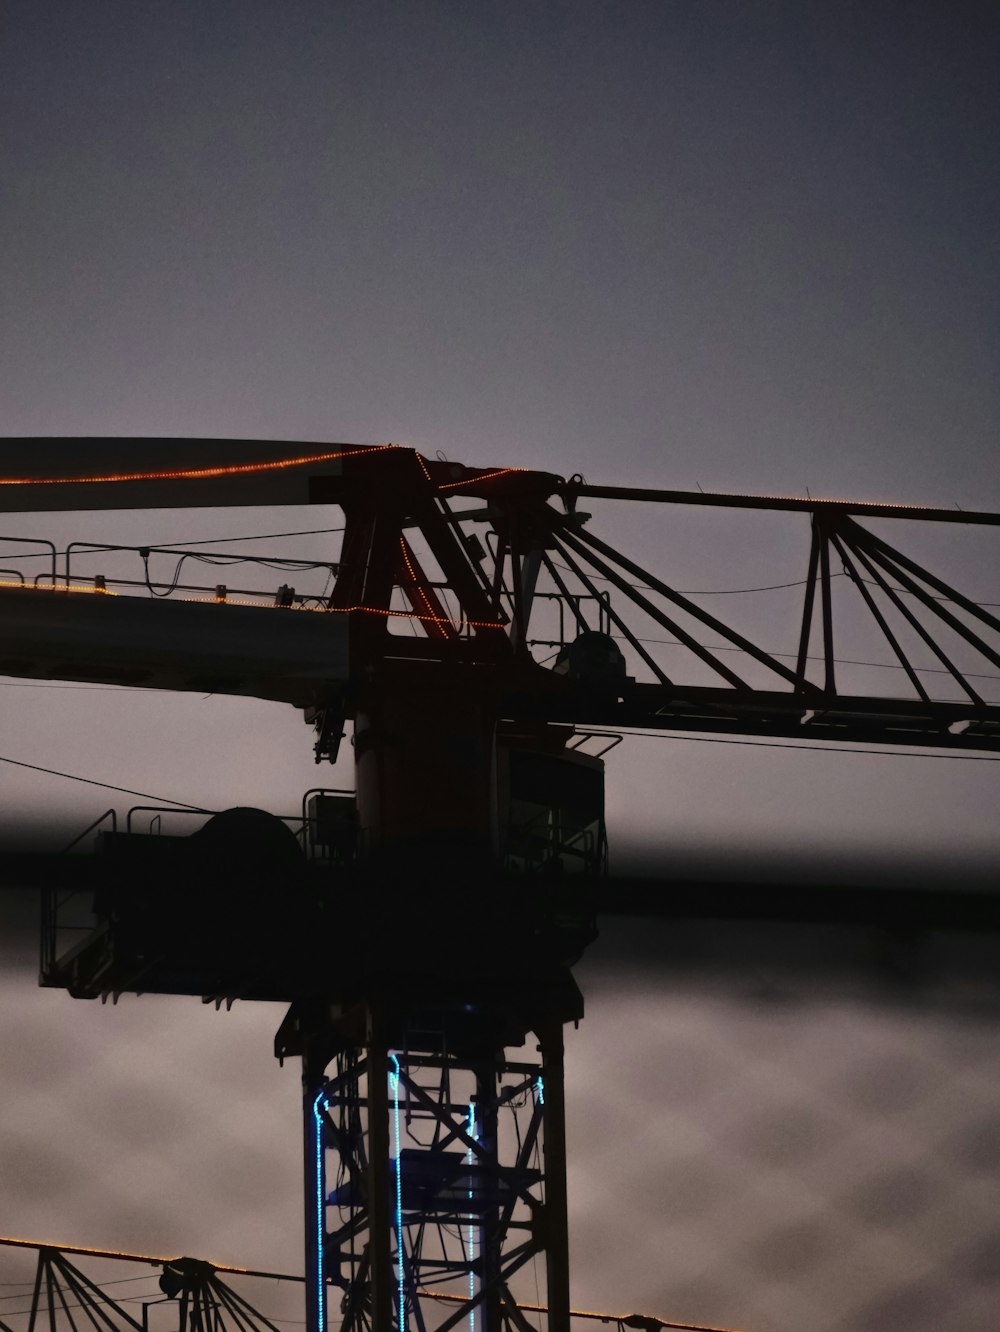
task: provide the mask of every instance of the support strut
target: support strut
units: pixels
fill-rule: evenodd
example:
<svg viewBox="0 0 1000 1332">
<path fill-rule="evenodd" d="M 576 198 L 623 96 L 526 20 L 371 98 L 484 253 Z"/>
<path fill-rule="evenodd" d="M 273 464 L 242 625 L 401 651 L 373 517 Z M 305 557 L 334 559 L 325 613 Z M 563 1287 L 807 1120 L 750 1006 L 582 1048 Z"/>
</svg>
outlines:
<svg viewBox="0 0 1000 1332">
<path fill-rule="evenodd" d="M 352 1026 L 356 1039 L 308 1040 L 303 1049 L 303 1110 L 306 1183 L 307 1332 L 427 1332 L 462 1327 L 472 1332 L 569 1332 L 569 1308 L 565 1136 L 560 1020 L 538 1023 L 538 1058 L 514 1060 L 489 1041 L 442 1026 L 437 1031 L 408 1031 L 371 1006 Z M 543 1272 L 548 1313 L 531 1308 Z M 442 1318 L 441 1290 L 461 1297 Z M 323 1048 L 340 1047 L 325 1069 Z"/>
</svg>

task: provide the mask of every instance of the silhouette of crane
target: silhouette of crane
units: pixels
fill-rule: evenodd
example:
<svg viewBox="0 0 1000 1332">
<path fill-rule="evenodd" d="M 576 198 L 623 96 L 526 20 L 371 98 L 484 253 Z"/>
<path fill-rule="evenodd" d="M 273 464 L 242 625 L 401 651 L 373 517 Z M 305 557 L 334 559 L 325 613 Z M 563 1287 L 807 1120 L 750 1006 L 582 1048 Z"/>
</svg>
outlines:
<svg viewBox="0 0 1000 1332">
<path fill-rule="evenodd" d="M 567 1332 L 569 1307 L 562 1027 L 584 1011 L 570 968 L 595 935 L 607 857 L 602 754 L 628 730 L 736 735 L 782 741 L 917 746 L 957 752 L 1000 749 L 1000 706 L 983 698 L 977 665 L 1000 666 L 1000 619 L 869 528 L 866 518 L 1000 525 L 1000 515 L 892 505 L 603 487 L 526 469 L 461 467 L 398 446 L 307 445 L 252 440 L 7 440 L 0 506 L 6 512 L 282 504 L 339 505 L 346 521 L 342 544 L 322 595 L 181 583 L 181 562 L 166 585 L 150 575 L 151 548 L 76 543 L 61 554 L 41 543 L 47 570 L 0 585 L 0 673 L 23 678 L 84 681 L 265 698 L 295 705 L 314 728 L 316 761 L 334 761 L 351 722 L 356 791 L 309 791 L 297 830 L 260 810 L 225 810 L 188 836 L 100 826 L 96 856 L 45 866 L 42 982 L 84 997 L 153 992 L 288 1002 L 275 1054 L 302 1060 L 307 1332 L 326 1332 L 336 1291 L 344 1329 L 531 1329 L 539 1313 L 517 1299 L 517 1273 L 544 1256 L 548 1328 Z M 587 499 L 799 512 L 810 518 L 811 534 L 794 655 L 771 653 L 590 531 Z M 996 928 L 995 899 L 911 893 L 888 906 L 875 895 L 841 893 L 798 900 L 744 896 L 737 910 L 766 917 L 875 918 L 904 909 L 922 923 Z M 906 697 L 838 689 L 835 576 L 884 638 L 906 683 Z M 83 555 L 133 559 L 136 577 L 80 573 Z M 681 661 L 667 670 L 643 626 L 666 632 Z M 650 907 L 649 889 L 624 884 L 618 898 Z M 429 1292 L 449 1281 L 457 1298 L 445 1307 Z M 730 911 L 734 904 L 702 900 L 696 911 Z M 691 910 L 682 895 L 656 909 Z"/>
</svg>

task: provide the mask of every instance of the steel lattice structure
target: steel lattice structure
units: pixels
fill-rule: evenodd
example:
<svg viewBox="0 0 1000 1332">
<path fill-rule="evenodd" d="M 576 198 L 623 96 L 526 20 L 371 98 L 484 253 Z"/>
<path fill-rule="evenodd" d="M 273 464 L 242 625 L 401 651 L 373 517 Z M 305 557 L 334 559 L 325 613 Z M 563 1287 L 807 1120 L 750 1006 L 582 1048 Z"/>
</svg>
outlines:
<svg viewBox="0 0 1000 1332">
<path fill-rule="evenodd" d="M 150 1332 L 150 1310 L 161 1305 L 175 1313 L 179 1332 L 282 1332 L 280 1319 L 275 1321 L 259 1312 L 232 1284 L 232 1278 L 302 1285 L 302 1276 L 237 1268 L 191 1257 L 169 1258 L 0 1237 L 0 1248 L 7 1256 L 18 1251 L 36 1253 L 35 1271 L 27 1308 L 13 1316 L 28 1316 L 28 1328 L 45 1327 L 50 1332 L 80 1332 L 85 1327 L 97 1332 Z M 140 1317 L 112 1295 L 96 1273 L 86 1273 L 70 1257 L 100 1264 L 137 1264 L 158 1271 L 159 1295 L 132 1297 L 140 1308 Z M 598 1322 L 648 1332 L 674 1328 L 681 1332 L 736 1332 L 736 1329 L 713 1328 L 698 1324 L 667 1320 L 649 1314 L 617 1314 L 570 1310 L 575 1324 Z M 453 1325 L 456 1306 L 465 1306 L 465 1297 L 422 1287 L 416 1292 L 426 1303 L 448 1312 L 447 1322 Z M 518 1308 L 510 1299 L 502 1301 L 516 1327 L 524 1326 L 517 1318 Z M 545 1307 L 523 1306 L 531 1314 L 546 1313 Z M 4 1332 L 13 1332 L 8 1323 L 0 1319 Z"/>
<path fill-rule="evenodd" d="M 43 1243 L 0 1237 L 0 1247 L 6 1252 L 29 1249 L 37 1254 L 30 1304 L 26 1311 L 28 1332 L 44 1327 L 50 1332 L 79 1332 L 90 1327 L 95 1332 L 149 1332 L 149 1312 L 154 1306 L 167 1305 L 175 1310 L 179 1332 L 281 1332 L 280 1328 L 219 1275 L 292 1280 L 279 1274 L 217 1266 L 209 1261 L 183 1257 L 173 1259 Z M 159 1270 L 159 1294 L 139 1297 L 139 1316 L 73 1260 L 81 1258 L 145 1265 Z M 8 1324 L 0 1322 L 10 1332 Z"/>
<path fill-rule="evenodd" d="M 346 525 L 321 594 L 181 583 L 184 550 L 170 580 L 150 574 L 155 548 L 76 543 L 52 558 L 48 572 L 0 585 L 0 671 L 17 677 L 86 680 L 267 698 L 298 706 L 316 729 L 316 760 L 337 758 L 347 721 L 353 723 L 356 796 L 319 791 L 304 812 L 299 835 L 251 811 L 223 812 L 189 838 L 102 828 L 95 859 L 49 864 L 43 982 L 85 997 L 143 991 L 288 1001 L 275 1053 L 301 1059 L 308 1332 L 326 1332 L 335 1288 L 348 1332 L 429 1332 L 479 1320 L 483 1332 L 532 1332 L 543 1312 L 551 1332 L 570 1328 L 561 1028 L 583 1012 L 570 967 L 593 936 L 606 860 L 601 756 L 588 747 L 595 726 L 598 750 L 628 728 L 987 752 L 1000 749 L 1000 707 L 977 682 L 983 667 L 1000 667 L 1000 618 L 886 540 L 869 519 L 1000 526 L 1000 516 L 865 503 L 626 490 L 521 469 L 461 467 L 402 448 L 225 441 L 87 440 L 85 453 L 64 441 L 7 441 L 7 456 L 25 464 L 0 480 L 0 509 L 15 511 L 290 504 L 338 505 Z M 798 512 L 811 521 L 794 653 L 772 652 L 591 531 L 586 499 Z M 837 625 L 846 592 L 881 637 L 906 683 L 904 694 L 847 692 L 838 685 Z M 871 897 L 797 903 L 756 902 L 758 918 L 849 912 L 868 920 L 886 908 Z M 213 1274 L 190 1268 L 192 1332 L 235 1308 Z M 996 926 L 996 900 L 935 902 L 924 922 Z M 94 890 L 93 911 L 66 952 L 58 946 L 66 905 L 80 885 Z M 514 1289 L 517 1267 L 538 1255 L 546 1260 L 545 1308 L 532 1306 Z M 425 1292 L 434 1273 L 467 1284 L 450 1313 Z M 42 1284 L 80 1281 L 60 1259 L 47 1258 Z M 679 909 L 710 916 L 733 907 L 701 896 Z M 403 1127 L 421 1123 L 431 1136 L 405 1146 Z M 507 1055 L 537 1039 L 540 1061 Z M 669 634 L 670 665 L 648 629 Z M 200 921 L 196 937 L 181 924 L 193 910 Z M 95 555 L 115 568 L 82 572 Z M 303 563 L 278 561 L 283 579 Z"/>
</svg>

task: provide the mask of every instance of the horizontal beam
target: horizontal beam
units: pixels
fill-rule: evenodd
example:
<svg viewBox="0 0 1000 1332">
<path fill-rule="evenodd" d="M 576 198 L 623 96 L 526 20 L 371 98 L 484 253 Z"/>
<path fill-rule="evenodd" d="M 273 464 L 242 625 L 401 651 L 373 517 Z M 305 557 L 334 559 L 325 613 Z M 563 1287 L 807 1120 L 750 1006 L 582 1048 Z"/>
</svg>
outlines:
<svg viewBox="0 0 1000 1332">
<path fill-rule="evenodd" d="M 22 512 L 338 504 L 361 488 L 378 495 L 401 484 L 404 497 L 435 493 L 442 499 L 476 496 L 494 502 L 501 496 L 530 494 L 544 500 L 565 484 L 557 475 L 521 468 L 477 468 L 424 458 L 411 447 L 392 444 L 359 445 L 351 443 L 149 437 L 0 438 L 0 512 Z"/>
<path fill-rule="evenodd" d="M 370 446 L 335 443 L 289 443 L 284 441 L 139 438 L 4 438 L 0 443 L 0 512 L 26 512 L 293 505 L 329 502 L 314 486 L 319 479 L 343 476 L 345 463 L 354 461 L 377 467 L 380 458 L 397 451 L 392 445 Z"/>
<path fill-rule="evenodd" d="M 1000 526 L 1000 513 L 862 501 L 722 493 L 596 485 L 568 482 L 559 493 L 571 503 L 580 497 L 622 500 L 627 501 L 712 506 L 725 508 L 844 514 L 928 521 Z"/>
<path fill-rule="evenodd" d="M 961 703 L 932 703 L 865 696 L 822 695 L 805 700 L 788 692 L 757 690 L 744 694 L 718 687 L 675 687 L 669 690 L 658 684 L 630 684 L 619 695 L 569 687 L 555 676 L 547 688 L 519 689 L 503 697 L 501 713 L 512 720 L 539 720 L 583 726 L 600 726 L 614 730 L 695 733 L 724 737 L 748 737 L 756 741 L 792 741 L 797 746 L 883 745 L 953 751 L 1000 751 L 1000 705 Z"/>
<path fill-rule="evenodd" d="M 179 1255 L 168 1257 L 61 1244 L 56 1242 L 31 1240 L 0 1236 L 0 1247 L 53 1250 L 59 1253 L 110 1259 L 157 1266 L 168 1265 L 182 1261 Z M 273 1280 L 304 1281 L 304 1277 L 294 1275 L 249 1269 L 219 1264 L 206 1260 L 197 1260 L 204 1262 L 216 1272 Z"/>
<path fill-rule="evenodd" d="M 256 697 L 303 706 L 323 700 L 331 687 L 349 679 L 349 616 L 292 609 L 181 600 L 150 600 L 60 589 L 2 588 L 0 592 L 0 675 L 26 679 L 65 680 Z"/>
</svg>

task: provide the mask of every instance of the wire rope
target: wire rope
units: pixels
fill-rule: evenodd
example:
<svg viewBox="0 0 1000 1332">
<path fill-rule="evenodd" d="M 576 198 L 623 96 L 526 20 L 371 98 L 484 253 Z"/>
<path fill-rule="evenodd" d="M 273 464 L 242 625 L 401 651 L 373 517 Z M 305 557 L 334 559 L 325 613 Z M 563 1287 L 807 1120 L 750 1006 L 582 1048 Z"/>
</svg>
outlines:
<svg viewBox="0 0 1000 1332">
<path fill-rule="evenodd" d="M 275 533 L 259 533 L 230 537 L 207 538 L 154 542 L 148 543 L 150 550 L 167 549 L 190 546 L 221 544 L 270 539 L 276 539 L 308 535 L 335 534 L 345 532 L 345 527 L 300 530 Z M 51 551 L 12 553 L 20 560 L 39 558 L 51 559 Z M 63 559 L 67 554 L 67 550 L 58 550 L 56 556 Z M 13 541 L 17 538 L 0 538 L 0 548 L 6 541 Z M 126 550 L 141 548 L 137 547 L 122 547 Z"/>
<path fill-rule="evenodd" d="M 675 589 L 678 595 L 689 596 L 737 595 L 806 586 L 810 580 L 801 579 L 789 582 L 745 588 L 709 589 L 692 590 L 688 589 Z M 657 589 L 625 579 L 629 586 L 641 591 L 656 591 Z M 1000 604 L 986 601 L 976 601 L 975 604 L 984 608 L 996 608 Z M 610 578 L 591 572 L 590 577 L 595 581 L 611 582 Z M 846 571 L 835 571 L 830 575 L 831 579 L 847 577 Z M 929 594 L 933 600 L 950 601 L 951 598 Z M 563 571 L 573 573 L 567 566 L 553 561 Z M 873 580 L 864 579 L 870 586 L 878 586 Z M 904 594 L 908 590 L 904 588 L 893 589 Z"/>
<path fill-rule="evenodd" d="M 202 813 L 210 812 L 202 807 L 168 797 L 164 797 L 82 776 L 52 769 L 44 766 L 20 761 L 4 756 L 0 756 L 0 762 L 14 766 L 106 789 L 120 792 Z"/>
<path fill-rule="evenodd" d="M 118 1279 L 101 1283 L 101 1288 L 108 1286 L 155 1280 L 159 1279 L 154 1271 L 137 1277 Z M 0 1287 L 8 1287 L 15 1286 L 31 1288 L 34 1284 L 34 1278 L 23 1282 L 0 1282 Z M 0 1296 L 1 1300 L 9 1300 L 21 1298 L 18 1293 L 4 1296 Z"/>
<path fill-rule="evenodd" d="M 834 657 L 835 664 L 848 665 L 898 671 L 904 670 L 902 666 L 894 663 L 879 663 Z M 644 643 L 684 647 L 680 640 L 639 637 L 638 641 Z M 1000 675 L 987 673 L 962 672 L 969 678 L 977 679 L 1000 680 Z M 709 650 L 742 653 L 744 649 L 731 645 L 711 645 Z M 949 675 L 950 673 L 942 668 L 914 667 L 921 675 L 931 673 Z M 785 652 L 769 651 L 769 655 L 789 659 L 797 659 L 797 654 Z M 806 658 L 811 661 L 825 661 L 823 657 L 811 655 Z M 614 634 L 610 636 L 623 642 L 627 641 L 623 635 Z"/>
<path fill-rule="evenodd" d="M 1000 755 L 996 756 L 942 753 L 895 748 L 891 749 L 871 749 L 842 744 L 830 745 L 814 743 L 805 736 L 800 743 L 744 739 L 732 737 L 695 735 L 684 733 L 634 730 L 622 728 L 625 737 L 663 739 L 718 744 L 725 744 L 815 752 L 853 753 L 884 757 L 901 757 L 996 763 L 1000 763 Z"/>
</svg>

